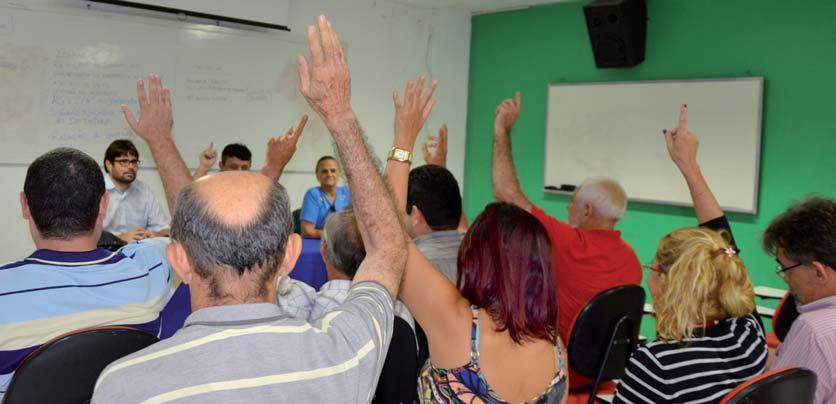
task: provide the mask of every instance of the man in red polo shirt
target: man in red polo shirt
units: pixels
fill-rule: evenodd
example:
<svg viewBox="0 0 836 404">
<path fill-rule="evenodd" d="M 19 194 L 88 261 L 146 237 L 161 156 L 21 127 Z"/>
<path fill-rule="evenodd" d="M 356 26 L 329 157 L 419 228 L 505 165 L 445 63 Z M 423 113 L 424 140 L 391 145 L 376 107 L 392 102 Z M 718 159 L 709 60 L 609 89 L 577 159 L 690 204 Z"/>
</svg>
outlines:
<svg viewBox="0 0 836 404">
<path fill-rule="evenodd" d="M 552 260 L 556 275 L 559 310 L 558 332 L 562 340 L 567 344 L 575 317 L 591 298 L 605 290 L 617 286 L 629 284 L 640 284 L 642 275 L 640 261 L 631 247 L 621 237 L 621 233 L 613 228 L 626 211 L 626 194 L 616 182 L 608 179 L 591 179 L 584 182 L 577 190 L 568 206 L 569 222 L 564 222 L 549 215 L 530 201 L 521 190 L 512 159 L 510 137 L 511 130 L 519 115 L 521 100 L 518 92 L 514 100 L 505 100 L 497 108 L 495 117 L 492 170 L 494 195 L 497 200 L 512 203 L 530 212 L 542 222 L 548 232 L 552 243 Z M 579 387 L 591 384 L 590 380 L 570 372 L 570 387 Z"/>
</svg>

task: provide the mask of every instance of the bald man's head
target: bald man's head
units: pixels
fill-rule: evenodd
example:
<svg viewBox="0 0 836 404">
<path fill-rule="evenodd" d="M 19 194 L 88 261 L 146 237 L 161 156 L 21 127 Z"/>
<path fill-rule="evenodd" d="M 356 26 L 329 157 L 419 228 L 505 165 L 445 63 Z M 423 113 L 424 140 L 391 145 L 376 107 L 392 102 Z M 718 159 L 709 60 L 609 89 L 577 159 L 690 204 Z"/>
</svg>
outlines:
<svg viewBox="0 0 836 404">
<path fill-rule="evenodd" d="M 267 294 L 267 281 L 275 275 L 284 253 L 293 224 L 285 189 L 261 174 L 239 171 L 220 173 L 200 180 L 184 188 L 179 196 L 171 226 L 171 237 L 182 244 L 197 274 L 211 283 L 213 298 L 220 298 L 228 288 L 220 282 L 225 279 L 237 279 L 223 275 L 236 275 L 239 280 L 245 275 L 254 282 L 252 293 L 256 295 Z"/>
</svg>

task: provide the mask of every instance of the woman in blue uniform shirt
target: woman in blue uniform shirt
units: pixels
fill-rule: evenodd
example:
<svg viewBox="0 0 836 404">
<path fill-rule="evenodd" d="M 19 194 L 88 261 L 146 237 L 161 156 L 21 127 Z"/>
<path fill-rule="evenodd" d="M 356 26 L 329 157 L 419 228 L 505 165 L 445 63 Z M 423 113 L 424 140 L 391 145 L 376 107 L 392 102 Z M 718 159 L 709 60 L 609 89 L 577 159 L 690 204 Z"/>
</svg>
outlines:
<svg viewBox="0 0 836 404">
<path fill-rule="evenodd" d="M 331 213 L 343 210 L 351 201 L 351 194 L 347 186 L 338 186 L 340 174 L 339 166 L 335 158 L 331 156 L 323 156 L 316 163 L 316 175 L 320 185 L 309 189 L 304 196 L 300 217 L 302 237 L 319 238 L 326 219 Z"/>
</svg>

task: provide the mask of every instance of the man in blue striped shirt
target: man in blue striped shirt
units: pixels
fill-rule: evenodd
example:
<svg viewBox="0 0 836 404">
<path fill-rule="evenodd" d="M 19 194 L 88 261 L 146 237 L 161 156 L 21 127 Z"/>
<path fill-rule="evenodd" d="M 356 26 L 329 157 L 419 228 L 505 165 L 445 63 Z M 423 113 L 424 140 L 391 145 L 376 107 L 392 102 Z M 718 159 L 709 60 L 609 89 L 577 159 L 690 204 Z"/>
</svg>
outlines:
<svg viewBox="0 0 836 404">
<path fill-rule="evenodd" d="M 40 156 L 29 166 L 21 198 L 21 206 L 37 251 L 22 260 L 0 267 L 0 398 L 4 392 L 19 362 L 42 344 L 58 336 L 77 329 L 116 324 L 133 326 L 163 338 L 162 331 L 171 322 L 182 324 L 184 319 L 161 315 L 174 289 L 181 282 L 170 269 L 165 257 L 166 239 L 151 239 L 131 244 L 116 252 L 95 248 L 101 234 L 109 200 L 104 188 L 103 176 L 97 164 L 91 157 L 75 149 L 59 148 Z"/>
</svg>

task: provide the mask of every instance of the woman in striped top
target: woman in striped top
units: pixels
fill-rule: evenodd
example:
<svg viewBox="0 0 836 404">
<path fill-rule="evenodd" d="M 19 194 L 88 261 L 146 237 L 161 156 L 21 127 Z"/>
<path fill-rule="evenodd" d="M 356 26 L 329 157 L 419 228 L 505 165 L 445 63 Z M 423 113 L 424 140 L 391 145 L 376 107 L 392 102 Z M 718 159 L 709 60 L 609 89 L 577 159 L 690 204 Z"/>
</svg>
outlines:
<svg viewBox="0 0 836 404">
<path fill-rule="evenodd" d="M 735 250 L 720 233 L 706 228 L 687 228 L 674 231 L 662 238 L 647 281 L 656 311 L 658 340 L 639 346 L 632 356 L 617 390 L 615 402 L 628 403 L 716 402 L 739 383 L 759 374 L 764 370 L 767 354 L 764 331 L 752 314 L 754 307 L 754 291 L 746 269 Z"/>
<path fill-rule="evenodd" d="M 664 132 L 668 151 L 688 184 L 697 218 L 702 227 L 677 230 L 663 237 L 659 244 L 648 279 L 648 285 L 656 312 L 658 340 L 640 345 L 631 357 L 615 395 L 615 403 L 702 403 L 717 402 L 738 384 L 761 373 L 765 368 L 767 353 L 763 326 L 752 314 L 755 308 L 753 287 L 747 271 L 734 246 L 731 232 L 723 212 L 702 175 L 697 160 L 698 138 L 687 130 L 687 105 L 681 108 L 678 128 Z"/>
</svg>

